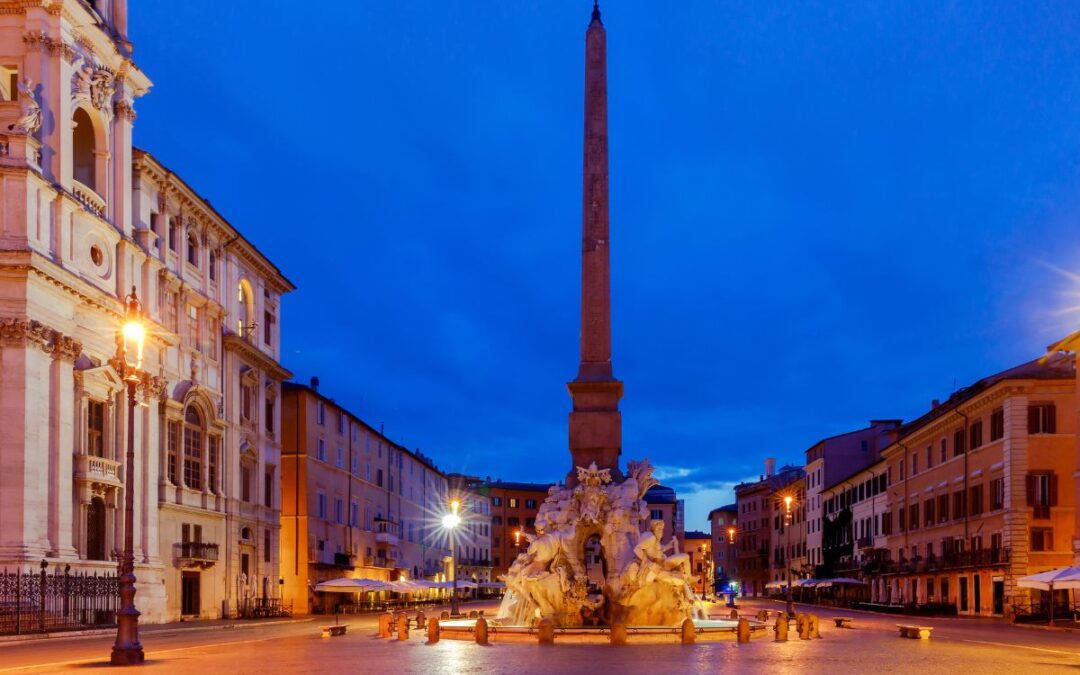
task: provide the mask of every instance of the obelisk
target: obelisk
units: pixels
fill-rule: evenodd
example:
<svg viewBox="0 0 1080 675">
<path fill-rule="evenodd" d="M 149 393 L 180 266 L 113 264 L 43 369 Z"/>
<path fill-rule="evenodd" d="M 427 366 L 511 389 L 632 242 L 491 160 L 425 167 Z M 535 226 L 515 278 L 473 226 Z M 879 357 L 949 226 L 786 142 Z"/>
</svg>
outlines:
<svg viewBox="0 0 1080 675">
<path fill-rule="evenodd" d="M 614 378 L 611 357 L 608 162 L 606 71 L 606 34 L 595 1 L 591 21 L 586 32 L 582 239 L 580 363 L 577 377 L 567 385 L 573 402 L 569 418 L 569 445 L 573 461 L 567 482 L 568 486 L 576 483 L 575 467 L 586 467 L 594 461 L 599 468 L 610 468 L 614 478 L 622 478 L 618 464 L 621 451 L 621 416 L 617 404 L 622 394 L 622 383 Z"/>
</svg>

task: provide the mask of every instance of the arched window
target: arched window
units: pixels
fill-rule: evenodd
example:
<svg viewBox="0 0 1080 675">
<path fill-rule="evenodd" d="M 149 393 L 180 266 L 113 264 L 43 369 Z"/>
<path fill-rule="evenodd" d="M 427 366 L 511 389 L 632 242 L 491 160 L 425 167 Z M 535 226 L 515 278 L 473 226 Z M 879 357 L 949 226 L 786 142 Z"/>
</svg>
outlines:
<svg viewBox="0 0 1080 675">
<path fill-rule="evenodd" d="M 189 232 L 187 236 L 187 251 L 186 255 L 188 263 L 198 268 L 198 238 L 194 232 Z"/>
<path fill-rule="evenodd" d="M 90 560 L 106 560 L 105 552 L 106 548 L 105 542 L 106 534 L 106 510 L 104 500 L 95 496 L 87 507 L 87 534 L 86 557 Z"/>
<path fill-rule="evenodd" d="M 73 179 L 93 190 L 99 192 L 96 182 L 96 142 L 93 122 L 89 114 L 82 108 L 77 108 L 72 119 L 74 128 L 72 148 L 73 158 Z"/>
<path fill-rule="evenodd" d="M 204 432 L 202 417 L 195 406 L 189 405 L 185 411 L 184 430 L 184 483 L 189 489 L 202 490 L 202 455 Z"/>
</svg>

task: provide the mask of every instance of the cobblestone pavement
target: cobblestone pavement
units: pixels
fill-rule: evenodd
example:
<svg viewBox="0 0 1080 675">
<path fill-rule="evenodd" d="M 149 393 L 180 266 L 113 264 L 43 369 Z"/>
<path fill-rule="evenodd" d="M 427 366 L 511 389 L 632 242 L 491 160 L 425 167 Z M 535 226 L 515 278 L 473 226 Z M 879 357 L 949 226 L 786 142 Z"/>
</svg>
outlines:
<svg viewBox="0 0 1080 675">
<path fill-rule="evenodd" d="M 416 630 L 408 642 L 375 639 L 373 617 L 351 618 L 347 636 L 325 639 L 317 636 L 320 621 L 255 627 L 245 630 L 176 631 L 166 635 L 147 634 L 143 639 L 149 663 L 139 672 L 158 673 L 353 673 L 494 674 L 571 673 L 627 674 L 742 672 L 751 673 L 948 673 L 956 675 L 959 668 L 978 675 L 1080 672 L 1080 635 L 1018 628 L 1000 623 L 955 619 L 918 620 L 919 624 L 935 626 L 931 640 L 899 639 L 895 625 L 908 619 L 817 608 L 822 617 L 837 615 L 854 617 L 856 629 L 840 630 L 822 621 L 822 640 L 773 642 L 771 632 L 743 646 L 730 641 L 692 645 L 631 645 L 624 647 L 560 644 L 548 648 L 532 644 L 496 643 L 489 646 L 446 640 L 430 646 Z M 78 672 L 102 663 L 109 656 L 110 637 L 53 640 L 0 647 L 0 673 Z M 743 602 L 742 611 L 752 613 L 761 607 L 778 608 L 777 603 Z"/>
</svg>

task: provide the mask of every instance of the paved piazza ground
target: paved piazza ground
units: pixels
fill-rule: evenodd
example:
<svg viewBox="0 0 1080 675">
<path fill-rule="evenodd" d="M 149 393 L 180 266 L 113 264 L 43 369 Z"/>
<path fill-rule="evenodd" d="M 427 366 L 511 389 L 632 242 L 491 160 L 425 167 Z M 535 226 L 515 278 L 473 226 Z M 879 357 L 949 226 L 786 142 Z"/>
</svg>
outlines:
<svg viewBox="0 0 1080 675">
<path fill-rule="evenodd" d="M 149 663 L 139 670 L 149 673 L 345 673 L 496 674 L 563 673 L 632 674 L 737 672 L 742 673 L 953 673 L 959 670 L 976 675 L 1080 672 L 1080 634 L 1020 628 L 1001 623 L 961 619 L 939 619 L 919 622 L 936 627 L 929 642 L 898 638 L 895 624 L 902 619 L 818 608 L 819 614 L 854 616 L 857 629 L 844 631 L 822 623 L 822 640 L 773 643 L 771 633 L 740 646 L 731 641 L 693 645 L 595 646 L 560 644 L 553 647 L 507 643 L 483 647 L 470 643 L 444 640 L 430 647 L 417 631 L 407 643 L 373 638 L 374 620 L 351 618 L 349 635 L 328 639 L 318 638 L 318 622 L 300 621 L 233 628 L 148 629 L 142 636 Z M 0 673 L 92 672 L 104 668 L 112 638 L 96 636 L 0 643 Z M 752 612 L 760 607 L 778 608 L 775 603 L 745 602 L 742 609 Z"/>
</svg>

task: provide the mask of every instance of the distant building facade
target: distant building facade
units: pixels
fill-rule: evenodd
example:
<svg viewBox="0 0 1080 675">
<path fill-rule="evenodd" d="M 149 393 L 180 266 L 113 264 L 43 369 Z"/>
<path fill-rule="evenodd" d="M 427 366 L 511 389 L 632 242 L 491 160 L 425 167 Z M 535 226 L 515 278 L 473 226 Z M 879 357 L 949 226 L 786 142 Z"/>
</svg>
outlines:
<svg viewBox="0 0 1080 675">
<path fill-rule="evenodd" d="M 320 610 L 325 600 L 311 590 L 321 581 L 342 577 L 367 578 L 382 580 L 416 579 L 447 580 L 450 573 L 448 541 L 437 516 L 448 509 L 449 489 L 446 477 L 426 456 L 400 446 L 318 391 L 318 387 L 286 383 L 283 392 L 282 533 L 281 570 L 285 597 L 297 614 Z"/>
<path fill-rule="evenodd" d="M 517 555 L 528 546 L 528 538 L 535 535 L 535 521 L 540 505 L 548 495 L 548 490 L 552 484 L 481 480 L 474 478 L 465 481 L 465 487 L 482 497 L 487 499 L 490 505 L 491 531 L 491 579 L 496 580 L 506 573 Z"/>
<path fill-rule="evenodd" d="M 683 536 L 683 546 L 682 551 L 689 556 L 693 577 L 688 581 L 695 592 L 702 597 L 713 594 L 713 545 L 711 533 L 699 531 L 686 531 Z"/>
<path fill-rule="evenodd" d="M 726 589 L 732 581 L 737 581 L 738 576 L 737 567 L 738 504 L 732 504 L 714 509 L 708 514 L 713 556 L 714 584 L 718 591 Z"/>
</svg>

